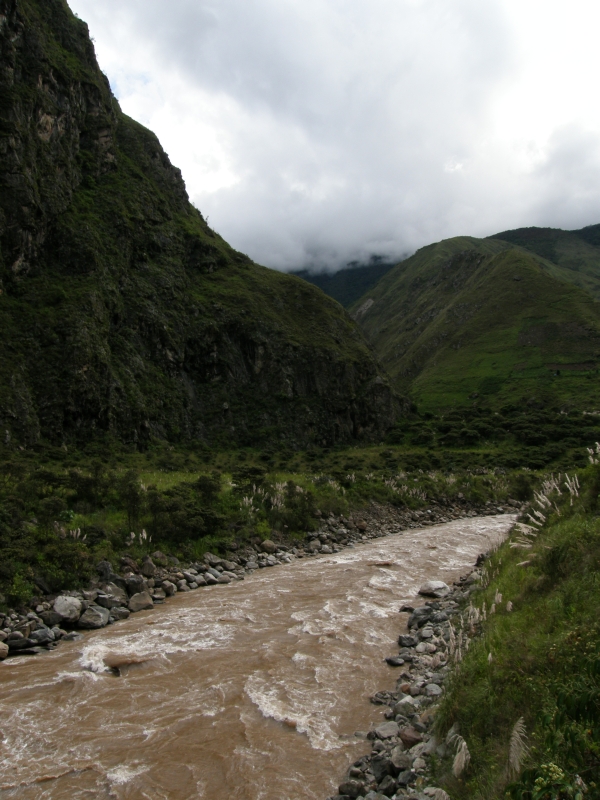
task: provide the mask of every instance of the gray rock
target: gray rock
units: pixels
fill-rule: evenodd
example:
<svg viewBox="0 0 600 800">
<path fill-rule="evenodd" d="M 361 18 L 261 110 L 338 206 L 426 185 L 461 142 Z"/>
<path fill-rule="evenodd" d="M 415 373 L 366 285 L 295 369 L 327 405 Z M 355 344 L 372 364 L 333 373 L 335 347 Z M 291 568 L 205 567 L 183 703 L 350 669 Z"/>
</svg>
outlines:
<svg viewBox="0 0 600 800">
<path fill-rule="evenodd" d="M 392 797 L 396 790 L 396 780 L 390 775 L 386 775 L 378 786 L 378 792 L 383 795 L 387 797 Z"/>
<path fill-rule="evenodd" d="M 395 656 L 397 657 L 389 657 L 385 659 L 386 663 L 392 667 L 396 667 L 404 665 L 405 661 L 404 659 L 399 656 Z"/>
<path fill-rule="evenodd" d="M 7 640 L 9 643 L 13 641 L 15 641 L 26 638 L 23 632 L 16 630 L 14 631 L 13 631 L 7 635 Z"/>
<path fill-rule="evenodd" d="M 421 771 L 425 769 L 427 765 L 425 759 L 421 758 L 423 757 L 419 757 L 414 760 L 412 767 L 414 771 Z"/>
<path fill-rule="evenodd" d="M 194 583 L 196 582 L 197 574 L 194 574 L 188 571 L 183 570 L 183 574 L 184 578 L 188 583 L 189 584 Z"/>
<path fill-rule="evenodd" d="M 62 616 L 53 610 L 47 610 L 40 613 L 40 617 L 47 626 L 51 628 L 55 626 L 60 624 L 63 620 Z"/>
<path fill-rule="evenodd" d="M 398 639 L 398 643 L 400 647 L 405 647 L 407 648 L 416 647 L 419 642 L 417 638 L 411 635 L 400 635 Z"/>
<path fill-rule="evenodd" d="M 196 581 L 194 581 L 188 584 L 190 589 L 190 590 L 194 590 L 198 588 L 198 583 L 197 585 Z M 157 599 L 155 598 L 153 597 L 153 599 Z"/>
<path fill-rule="evenodd" d="M 63 641 L 76 641 L 80 640 L 84 638 L 83 634 L 79 633 L 75 631 L 72 631 L 67 633 L 62 637 Z"/>
<path fill-rule="evenodd" d="M 81 615 L 82 609 L 82 602 L 78 597 L 62 596 L 56 598 L 54 605 L 54 611 L 60 615 L 62 621 L 73 623 L 77 621 Z"/>
<path fill-rule="evenodd" d="M 153 608 L 153 602 L 148 592 L 144 591 L 136 594 L 131 597 L 129 601 L 129 610 L 132 612 L 136 612 L 147 609 Z"/>
<path fill-rule="evenodd" d="M 167 597 L 173 596 L 177 591 L 177 586 L 170 581 L 167 580 L 162 582 L 162 587 Z"/>
<path fill-rule="evenodd" d="M 310 552 L 313 553 L 320 552 L 322 546 L 319 540 L 317 539 L 313 539 L 308 545 L 306 549 Z"/>
<path fill-rule="evenodd" d="M 6 645 L 11 653 L 16 651 L 17 652 L 36 646 L 36 642 L 29 638 L 18 638 L 20 639 L 7 640 Z"/>
<path fill-rule="evenodd" d="M 198 575 L 196 578 L 196 583 L 198 587 L 206 586 L 207 584 L 206 580 L 202 575 Z"/>
<path fill-rule="evenodd" d="M 143 560 L 140 570 L 143 576 L 147 578 L 150 578 L 154 576 L 156 572 L 156 567 L 150 557 L 146 556 Z"/>
<path fill-rule="evenodd" d="M 206 583 L 208 586 L 215 585 L 218 583 L 218 579 L 213 576 L 212 574 L 208 573 L 207 573 L 205 577 Z"/>
<path fill-rule="evenodd" d="M 239 565 L 234 562 L 226 560 L 223 560 L 222 563 L 223 568 L 228 571 L 233 571 L 238 568 Z"/>
<path fill-rule="evenodd" d="M 92 605 L 83 613 L 78 622 L 78 627 L 85 629 L 98 629 L 104 627 L 108 624 L 110 613 L 107 608 L 97 605 Z"/>
<path fill-rule="evenodd" d="M 346 781 L 339 785 L 338 789 L 339 795 L 345 795 L 351 798 L 356 798 L 362 795 L 364 788 L 364 783 L 352 779 Z"/>
<path fill-rule="evenodd" d="M 214 568 L 210 567 L 207 571 L 206 575 L 210 575 L 216 579 L 218 580 L 221 575 L 221 572 L 220 572 Z"/>
<path fill-rule="evenodd" d="M 418 593 L 423 596 L 438 598 L 446 596 L 450 591 L 448 585 L 441 581 L 428 581 L 419 588 Z"/>
<path fill-rule="evenodd" d="M 444 693 L 441 687 L 434 683 L 431 683 L 426 685 L 422 693 L 429 697 L 434 698 L 439 697 Z"/>
<path fill-rule="evenodd" d="M 3 642 L 1 643 L 0 644 L 0 660 L 4 660 L 8 656 L 9 652 L 9 648 L 8 645 Z"/>
<path fill-rule="evenodd" d="M 231 583 L 232 578 L 228 575 L 222 574 L 219 578 L 217 582 L 217 583 L 222 584 L 227 584 Z"/>
<path fill-rule="evenodd" d="M 429 627 L 425 626 L 419 632 L 419 637 L 422 639 L 428 639 L 433 637 L 434 635 L 433 629 Z"/>
<path fill-rule="evenodd" d="M 373 791 L 369 791 L 367 795 L 364 796 L 364 800 L 387 800 L 386 796 L 378 792 Z"/>
<path fill-rule="evenodd" d="M 389 721 L 378 726 L 374 729 L 375 735 L 380 739 L 385 739 L 394 737 L 398 736 L 399 732 L 398 724 L 394 721 Z"/>
<path fill-rule="evenodd" d="M 254 570 L 258 569 L 258 563 L 255 561 L 247 561 L 245 567 L 248 570 Z"/>
<path fill-rule="evenodd" d="M 111 610 L 110 615 L 115 621 L 123 620 L 129 617 L 131 612 L 128 608 L 124 607 L 116 607 Z"/>
<path fill-rule="evenodd" d="M 205 563 L 212 567 L 220 566 L 222 563 L 222 559 L 208 552 L 204 554 L 204 559 Z"/>
<path fill-rule="evenodd" d="M 411 770 L 407 770 L 400 772 L 396 779 L 397 784 L 400 786 L 407 786 L 413 781 L 415 777 L 415 773 Z"/>
<path fill-rule="evenodd" d="M 126 586 L 127 592 L 130 597 L 141 592 L 145 591 L 145 583 L 144 578 L 140 575 L 130 575 L 126 580 Z"/>
<path fill-rule="evenodd" d="M 55 641 L 56 637 L 53 631 L 49 628 L 44 625 L 37 627 L 30 635 L 29 639 L 30 638 L 34 641 L 39 645 L 44 645 L 49 643 Z"/>
<path fill-rule="evenodd" d="M 328 545 L 322 545 L 320 553 L 325 554 L 332 554 L 333 552 L 332 548 Z"/>
<path fill-rule="evenodd" d="M 190 591 L 189 585 L 185 579 L 181 579 L 177 581 L 177 590 L 180 592 L 186 592 Z"/>
<path fill-rule="evenodd" d="M 260 546 L 262 551 L 268 554 L 274 554 L 277 550 L 277 545 L 273 541 L 269 540 L 264 540 Z"/>
<path fill-rule="evenodd" d="M 370 766 L 370 770 L 378 783 L 380 781 L 391 772 L 393 765 L 389 756 L 385 753 L 381 753 L 372 756 Z"/>
<path fill-rule="evenodd" d="M 391 761 L 395 769 L 402 771 L 409 770 L 412 765 L 412 757 L 405 751 L 403 745 L 399 745 L 393 749 L 390 755 Z"/>
</svg>

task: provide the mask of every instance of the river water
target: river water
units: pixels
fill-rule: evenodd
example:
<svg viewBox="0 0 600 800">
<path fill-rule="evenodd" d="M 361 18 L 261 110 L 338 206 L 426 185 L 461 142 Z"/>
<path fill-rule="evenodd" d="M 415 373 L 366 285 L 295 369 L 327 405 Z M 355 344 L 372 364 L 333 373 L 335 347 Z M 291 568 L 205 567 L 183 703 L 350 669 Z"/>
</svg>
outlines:
<svg viewBox="0 0 600 800">
<path fill-rule="evenodd" d="M 454 580 L 474 563 L 476 556 L 504 538 L 516 518 L 504 515 L 460 520 L 372 540 L 334 554 L 261 570 L 245 581 L 177 595 L 165 604 L 36 657 L 12 658 L 0 665 L 0 798 L 71 800 L 115 798 L 122 800 L 187 800 L 198 798 L 242 800 L 323 800 L 335 791 L 348 763 L 369 750 L 354 733 L 382 720 L 382 711 L 368 702 L 370 694 L 395 685 L 395 672 L 382 659 L 397 652 L 396 640 L 407 619 L 397 611 L 402 602 L 413 600 L 420 584 L 427 579 Z M 119 677 L 109 666 L 121 665 Z"/>
</svg>

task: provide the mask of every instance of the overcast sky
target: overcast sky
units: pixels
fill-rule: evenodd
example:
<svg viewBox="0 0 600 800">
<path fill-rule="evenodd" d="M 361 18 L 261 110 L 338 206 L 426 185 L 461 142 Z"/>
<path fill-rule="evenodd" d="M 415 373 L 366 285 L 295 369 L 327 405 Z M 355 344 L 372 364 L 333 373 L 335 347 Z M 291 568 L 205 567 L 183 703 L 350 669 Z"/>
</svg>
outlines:
<svg viewBox="0 0 600 800">
<path fill-rule="evenodd" d="M 124 111 L 156 132 L 174 164 L 181 167 L 191 198 L 214 228 L 234 246 L 264 265 L 287 270 L 311 265 L 333 267 L 374 254 L 400 256 L 430 242 L 461 234 L 484 236 L 509 228 L 535 225 L 572 228 L 600 222 L 600 105 L 598 101 L 600 5 L 592 0 L 360 0 L 69 0 L 71 7 L 90 27 L 101 67 L 108 76 Z"/>
</svg>

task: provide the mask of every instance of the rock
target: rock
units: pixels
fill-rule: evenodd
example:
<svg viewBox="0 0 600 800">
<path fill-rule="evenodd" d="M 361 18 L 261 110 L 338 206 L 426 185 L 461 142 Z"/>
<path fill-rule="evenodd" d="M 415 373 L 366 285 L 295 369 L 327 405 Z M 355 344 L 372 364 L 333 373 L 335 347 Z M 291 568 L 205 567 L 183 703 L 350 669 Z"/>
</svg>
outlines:
<svg viewBox="0 0 600 800">
<path fill-rule="evenodd" d="M 218 584 L 227 584 L 231 583 L 232 578 L 228 575 L 222 574 L 217 581 Z"/>
<path fill-rule="evenodd" d="M 150 578 L 154 576 L 156 572 L 156 567 L 152 560 L 149 556 L 145 556 L 142 562 L 141 568 L 140 570 L 142 575 L 148 578 Z"/>
<path fill-rule="evenodd" d="M 97 566 L 97 571 L 100 576 L 101 580 L 105 583 L 109 581 L 110 577 L 113 572 L 112 564 L 106 560 L 102 560 Z"/>
<path fill-rule="evenodd" d="M 378 786 L 378 792 L 383 795 L 387 797 L 392 797 L 396 790 L 396 780 L 390 775 L 386 775 Z"/>
<path fill-rule="evenodd" d="M 125 607 L 115 607 L 110 611 L 110 615 L 113 619 L 117 621 L 127 619 L 130 615 L 130 610 Z"/>
<path fill-rule="evenodd" d="M 308 545 L 307 550 L 312 553 L 320 552 L 322 546 L 319 540 L 317 539 L 313 539 Z"/>
<path fill-rule="evenodd" d="M 448 585 L 441 581 L 428 581 L 419 588 L 418 593 L 423 596 L 438 598 L 446 596 L 450 591 Z"/>
<path fill-rule="evenodd" d="M 62 616 L 53 610 L 48 610 L 40 613 L 40 616 L 44 623 L 49 627 L 53 627 L 60 624 L 63 620 Z"/>
<path fill-rule="evenodd" d="M 386 663 L 392 667 L 396 667 L 401 666 L 405 664 L 405 660 L 399 656 L 395 656 L 397 657 L 389 657 L 385 659 Z"/>
<path fill-rule="evenodd" d="M 396 769 L 401 771 L 410 769 L 412 765 L 412 758 L 408 753 L 404 751 L 403 746 L 399 745 L 392 750 L 391 755 L 391 762 Z"/>
<path fill-rule="evenodd" d="M 29 638 L 20 638 L 11 640 L 10 637 L 6 643 L 10 652 L 16 652 L 30 648 L 36 646 L 36 642 Z"/>
<path fill-rule="evenodd" d="M 223 560 L 222 563 L 223 568 L 228 571 L 233 571 L 239 567 L 239 565 L 234 562 L 226 560 Z"/>
<path fill-rule="evenodd" d="M 369 791 L 366 796 L 365 794 L 364 800 L 387 800 L 386 796 L 377 792 L 373 791 Z"/>
<path fill-rule="evenodd" d="M 212 574 L 208 573 L 207 572 L 205 578 L 207 586 L 215 585 L 218 583 L 218 579 L 213 576 Z"/>
<path fill-rule="evenodd" d="M 417 757 L 414 762 L 412 766 L 413 770 L 418 771 L 424 770 L 426 767 L 426 760 L 421 757 Z"/>
<path fill-rule="evenodd" d="M 374 776 L 377 782 L 381 781 L 386 775 L 390 774 L 393 766 L 391 760 L 385 752 L 372 755 L 370 766 L 370 770 Z"/>
<path fill-rule="evenodd" d="M 128 606 L 131 612 L 136 612 L 147 609 L 153 608 L 153 602 L 148 592 L 144 591 L 131 596 Z"/>
<path fill-rule="evenodd" d="M 213 568 L 209 568 L 207 571 L 206 575 L 210 575 L 216 579 L 217 581 L 220 576 L 221 576 L 221 572 Z"/>
<path fill-rule="evenodd" d="M 141 592 L 145 591 L 145 585 L 144 578 L 140 575 L 132 575 L 125 579 L 127 592 L 130 597 Z"/>
<path fill-rule="evenodd" d="M 83 613 L 78 622 L 78 627 L 84 629 L 98 629 L 104 627 L 108 624 L 110 613 L 107 608 L 97 605 L 92 605 Z"/>
<path fill-rule="evenodd" d="M 0 642 L 4 642 L 7 638 L 8 634 L 5 631 L 1 630 L 0 631 Z"/>
<path fill-rule="evenodd" d="M 204 554 L 204 561 L 211 567 L 216 567 L 222 565 L 222 559 L 208 552 Z"/>
<path fill-rule="evenodd" d="M 198 575 L 196 579 L 197 588 L 198 587 L 206 586 L 207 585 L 206 581 L 204 577 L 200 575 Z"/>
<path fill-rule="evenodd" d="M 406 786 L 410 784 L 414 780 L 415 774 L 412 770 L 407 770 L 400 772 L 396 779 L 397 784 L 400 786 Z"/>
<path fill-rule="evenodd" d="M 374 729 L 375 735 L 380 739 L 385 739 L 394 737 L 399 735 L 399 730 L 398 724 L 394 721 L 391 721 L 382 724 L 378 726 Z"/>
<path fill-rule="evenodd" d="M 53 631 L 49 628 L 45 626 L 40 626 L 34 631 L 30 634 L 30 638 L 38 645 L 44 645 L 49 643 L 55 641 L 56 637 Z"/>
<path fill-rule="evenodd" d="M 258 569 L 258 563 L 254 561 L 247 561 L 245 567 L 248 570 L 254 570 Z"/>
<path fill-rule="evenodd" d="M 155 564 L 159 564 L 161 566 L 165 567 L 168 563 L 168 559 L 166 555 L 160 551 L 156 551 L 150 555 Z"/>
<path fill-rule="evenodd" d="M 420 628 L 430 621 L 435 611 L 428 606 L 421 606 L 412 613 L 408 621 L 408 626 L 411 628 L 416 626 Z"/>
<path fill-rule="evenodd" d="M 82 609 L 82 602 L 78 597 L 60 596 L 56 598 L 54 605 L 54 611 L 60 616 L 60 620 L 70 623 L 73 623 L 77 621 L 81 615 Z M 104 564 L 109 562 L 100 562 Z"/>
<path fill-rule="evenodd" d="M 399 701 L 394 707 L 394 711 L 396 715 L 400 715 L 408 717 L 416 713 L 418 707 L 418 703 L 412 696 L 408 696 Z"/>
<path fill-rule="evenodd" d="M 420 630 L 419 635 L 419 636 L 422 640 L 432 638 L 434 635 L 433 629 L 429 627 L 425 626 Z"/>
<path fill-rule="evenodd" d="M 426 685 L 423 691 L 423 694 L 428 697 L 434 698 L 439 697 L 444 693 L 441 687 L 434 683 L 431 683 Z"/>
<path fill-rule="evenodd" d="M 263 552 L 269 554 L 274 554 L 278 549 L 276 544 L 271 540 L 266 540 L 261 543 L 260 547 Z"/>
<path fill-rule="evenodd" d="M 26 638 L 22 632 L 20 631 L 12 631 L 12 632 L 8 634 L 7 639 L 8 642 L 14 641 Z"/>
<path fill-rule="evenodd" d="M 128 568 L 134 573 L 139 573 L 139 567 L 136 561 L 132 558 L 128 556 L 123 556 L 120 561 L 121 567 L 124 568 Z"/>
<path fill-rule="evenodd" d="M 367 523 L 364 521 L 359 521 L 356 526 L 358 530 L 362 532 L 366 532 L 368 527 Z"/>
<path fill-rule="evenodd" d="M 177 590 L 181 592 L 186 592 L 190 591 L 190 590 L 189 586 L 185 580 L 186 579 L 182 579 L 177 581 Z"/>
<path fill-rule="evenodd" d="M 177 591 L 177 586 L 170 581 L 167 580 L 162 582 L 162 587 L 167 597 L 173 596 Z"/>
<path fill-rule="evenodd" d="M 83 634 L 79 633 L 75 631 L 70 631 L 72 632 L 67 633 L 62 637 L 63 641 L 78 641 L 84 638 Z"/>
<path fill-rule="evenodd" d="M 345 795 L 351 798 L 356 798 L 362 795 L 364 790 L 364 783 L 360 782 L 356 780 L 348 780 L 339 785 L 338 789 L 339 795 Z"/>
<path fill-rule="evenodd" d="M 417 638 L 411 635 L 400 635 L 398 639 L 398 643 L 400 647 L 404 647 L 409 648 L 418 646 L 419 641 Z"/>
<path fill-rule="evenodd" d="M 156 588 L 152 590 L 151 595 L 153 601 L 164 601 L 166 598 L 166 592 L 161 588 Z"/>
<path fill-rule="evenodd" d="M 411 726 L 407 726 L 399 731 L 399 735 L 404 745 L 408 748 L 410 748 L 422 741 L 422 735 Z"/>
<path fill-rule="evenodd" d="M 1 643 L 0 644 L 0 660 L 4 660 L 8 656 L 9 652 L 9 648 L 8 645 L 3 642 Z"/>
<path fill-rule="evenodd" d="M 407 604 L 405 604 L 399 609 L 400 613 L 413 613 L 416 609 L 412 606 Z"/>
</svg>

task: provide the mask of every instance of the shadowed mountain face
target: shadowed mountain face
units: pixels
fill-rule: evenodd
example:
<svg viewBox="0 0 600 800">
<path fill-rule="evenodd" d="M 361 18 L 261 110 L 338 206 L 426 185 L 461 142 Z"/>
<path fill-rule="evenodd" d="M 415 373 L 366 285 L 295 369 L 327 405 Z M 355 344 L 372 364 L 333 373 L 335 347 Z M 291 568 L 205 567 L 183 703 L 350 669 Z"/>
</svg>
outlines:
<svg viewBox="0 0 600 800">
<path fill-rule="evenodd" d="M 422 408 L 434 410 L 480 403 L 496 405 L 535 403 L 570 405 L 587 409 L 600 405 L 600 307 L 592 295 L 575 285 L 577 270 L 548 260 L 549 250 L 543 256 L 503 238 L 478 239 L 459 237 L 425 247 L 395 267 L 350 309 L 399 388 L 409 386 L 411 394 Z M 600 282 L 600 267 L 595 274 L 589 265 L 590 280 Z M 595 247 L 581 239 L 581 247 Z"/>
<path fill-rule="evenodd" d="M 323 272 L 314 273 L 307 270 L 303 270 L 291 273 L 320 288 L 325 293 L 336 300 L 346 308 L 350 306 L 377 283 L 394 265 L 380 257 L 372 257 L 369 264 L 362 264 L 354 263 L 333 273 Z"/>
<path fill-rule="evenodd" d="M 244 444 L 284 440 L 290 445 L 337 442 L 379 436 L 394 420 L 395 400 L 358 328 L 341 307 L 304 281 L 256 265 L 213 232 L 189 201 L 179 169 L 174 168 L 154 135 L 122 113 L 98 67 L 86 25 L 72 15 L 64 0 L 0 0 L 0 427 L 3 439 L 31 444 L 39 440 L 84 442 L 106 432 L 124 441 L 141 444 L 156 437 L 173 441 L 198 440 Z"/>
</svg>

